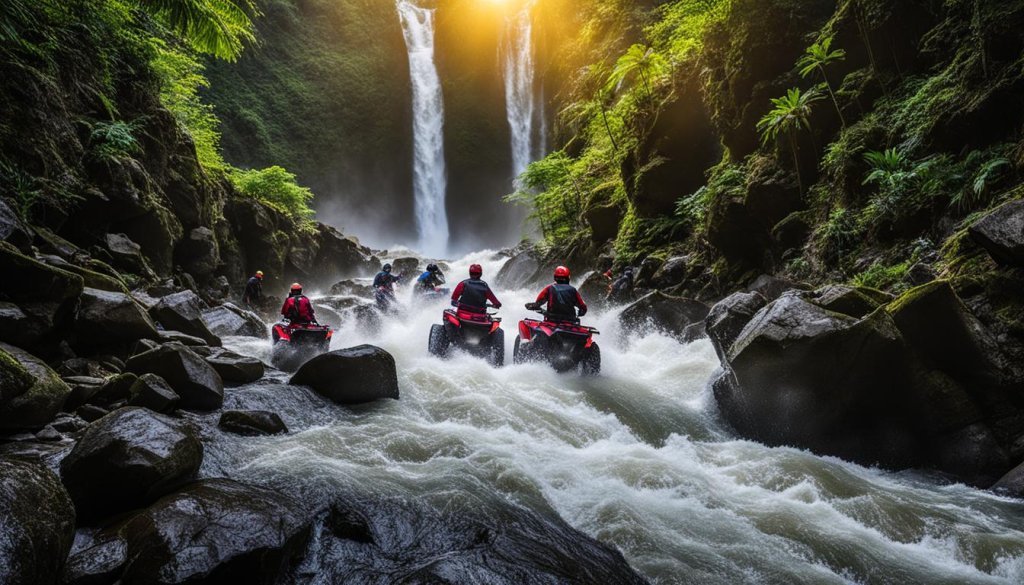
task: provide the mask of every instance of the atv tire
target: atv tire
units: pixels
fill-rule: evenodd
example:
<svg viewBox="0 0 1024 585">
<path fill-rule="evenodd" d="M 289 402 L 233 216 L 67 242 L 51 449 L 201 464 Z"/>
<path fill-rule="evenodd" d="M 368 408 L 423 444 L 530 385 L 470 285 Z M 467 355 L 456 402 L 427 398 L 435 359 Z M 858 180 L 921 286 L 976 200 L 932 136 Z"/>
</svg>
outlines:
<svg viewBox="0 0 1024 585">
<path fill-rule="evenodd" d="M 581 364 L 582 376 L 596 376 L 600 374 L 601 368 L 601 357 L 599 345 L 594 343 L 588 351 L 587 349 Z"/>
<path fill-rule="evenodd" d="M 428 350 L 430 354 L 442 358 L 447 357 L 451 345 L 451 341 L 443 325 L 435 324 L 431 326 L 428 344 Z"/>
<path fill-rule="evenodd" d="M 490 350 L 487 357 L 489 363 L 494 367 L 499 368 L 504 366 L 505 358 L 504 331 L 505 330 L 499 329 L 492 334 Z"/>
</svg>

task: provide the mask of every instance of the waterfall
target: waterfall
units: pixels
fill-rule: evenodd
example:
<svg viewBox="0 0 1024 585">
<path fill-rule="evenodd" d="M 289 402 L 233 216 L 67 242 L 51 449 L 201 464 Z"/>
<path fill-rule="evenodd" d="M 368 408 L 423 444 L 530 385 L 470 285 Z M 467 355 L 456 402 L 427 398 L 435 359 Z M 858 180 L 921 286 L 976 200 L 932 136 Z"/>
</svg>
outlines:
<svg viewBox="0 0 1024 585">
<path fill-rule="evenodd" d="M 503 48 L 503 62 L 507 117 L 511 133 L 511 144 L 514 176 L 518 177 L 535 158 L 535 126 L 538 111 L 535 81 L 535 63 L 532 38 L 532 21 L 529 3 L 518 14 L 506 20 Z"/>
<path fill-rule="evenodd" d="M 416 222 L 421 252 L 443 254 L 447 248 L 449 233 L 445 204 L 447 181 L 446 177 L 443 134 L 444 122 L 444 109 L 441 85 L 434 59 L 434 10 L 422 8 L 407 0 L 398 0 L 397 6 L 408 51 L 412 86 L 414 157 L 414 195 Z"/>
</svg>

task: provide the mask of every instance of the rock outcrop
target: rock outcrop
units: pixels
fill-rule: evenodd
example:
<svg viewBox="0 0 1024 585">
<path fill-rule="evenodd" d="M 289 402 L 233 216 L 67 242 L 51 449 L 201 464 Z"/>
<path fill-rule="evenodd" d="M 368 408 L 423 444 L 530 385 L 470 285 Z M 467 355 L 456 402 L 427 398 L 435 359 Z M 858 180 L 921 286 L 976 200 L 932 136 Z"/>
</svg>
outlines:
<svg viewBox="0 0 1024 585">
<path fill-rule="evenodd" d="M 150 373 L 158 375 L 166 381 L 180 398 L 179 406 L 186 409 L 211 410 L 218 408 L 223 404 L 223 381 L 219 374 L 203 358 L 184 346 L 175 344 L 167 344 L 131 357 L 126 364 L 128 370 L 139 375 Z"/>
<path fill-rule="evenodd" d="M 150 310 L 151 315 L 165 328 L 203 339 L 207 344 L 218 347 L 221 343 L 220 338 L 211 332 L 203 318 L 204 304 L 195 292 L 186 290 L 163 297 L 156 306 Z"/>
<path fill-rule="evenodd" d="M 339 404 L 359 404 L 388 398 L 399 399 L 399 392 L 396 368 L 394 358 L 381 348 L 369 345 L 333 351 L 316 357 L 303 364 L 291 379 L 289 384 L 308 386 L 318 393 Z"/>
<path fill-rule="evenodd" d="M 246 336 L 267 339 L 267 326 L 259 316 L 252 312 L 242 309 L 231 303 L 225 303 L 221 305 L 207 309 L 202 312 L 202 317 L 212 334 L 222 337 L 235 336 Z"/>
<path fill-rule="evenodd" d="M 990 254 L 996 261 L 1007 265 L 1020 267 L 1024 266 L 1024 200 L 1019 199 L 1005 204 L 999 207 L 973 224 L 969 230 L 970 236 Z"/>
<path fill-rule="evenodd" d="M 671 335 L 682 338 L 687 327 L 703 321 L 709 313 L 709 307 L 702 302 L 681 297 L 673 297 L 657 290 L 638 300 L 625 309 L 620 315 L 620 322 L 625 328 L 633 330 L 641 330 L 650 325 Z"/>
</svg>

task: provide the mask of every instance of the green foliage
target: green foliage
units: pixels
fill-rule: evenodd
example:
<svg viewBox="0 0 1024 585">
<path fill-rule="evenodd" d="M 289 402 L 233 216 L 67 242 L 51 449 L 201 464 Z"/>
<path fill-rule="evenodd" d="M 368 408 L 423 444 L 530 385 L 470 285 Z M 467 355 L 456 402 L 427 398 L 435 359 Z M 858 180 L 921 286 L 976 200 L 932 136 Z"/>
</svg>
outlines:
<svg viewBox="0 0 1024 585">
<path fill-rule="evenodd" d="M 19 168 L 5 161 L 0 161 L 0 193 L 12 199 L 15 203 L 16 209 L 21 217 L 27 220 L 31 218 L 32 207 L 40 197 L 42 192 L 35 180 Z"/>
<path fill-rule="evenodd" d="M 633 44 L 618 60 L 608 78 L 605 87 L 606 91 L 615 91 L 622 86 L 625 81 L 635 77 L 640 79 L 645 90 L 648 100 L 653 98 L 653 86 L 657 85 L 666 76 L 670 69 L 668 62 L 665 57 L 651 48 L 638 44 Z"/>
<path fill-rule="evenodd" d="M 857 247 L 862 237 L 862 233 L 855 213 L 843 207 L 837 207 L 830 212 L 828 219 L 817 227 L 814 234 L 814 239 L 818 244 L 820 253 L 827 262 L 841 262 L 843 258 Z"/>
<path fill-rule="evenodd" d="M 760 119 L 757 125 L 757 130 L 761 133 L 763 145 L 768 145 L 784 136 L 793 137 L 801 129 L 811 130 L 809 121 L 813 104 L 824 98 L 816 87 L 805 92 L 797 88 L 791 88 L 783 97 L 771 99 L 772 109 Z"/>
<path fill-rule="evenodd" d="M 188 41 L 192 47 L 201 52 L 209 53 L 217 57 L 228 60 L 236 60 L 246 44 L 254 42 L 255 38 L 251 15 L 255 14 L 255 7 L 250 0 L 136 0 L 140 6 L 154 14 L 172 30 Z"/>
<path fill-rule="evenodd" d="M 537 220 L 545 238 L 552 242 L 566 242 L 581 228 L 581 217 L 584 201 L 584 194 L 572 168 L 574 161 L 562 151 L 557 151 L 538 161 L 531 164 L 519 178 L 517 191 L 506 197 L 506 201 L 526 205 L 531 208 L 531 217 Z"/>
<path fill-rule="evenodd" d="M 208 171 L 220 173 L 226 170 L 226 165 L 220 152 L 219 144 L 220 140 L 219 121 L 210 105 L 202 101 L 199 95 L 199 89 L 208 87 L 209 83 L 203 74 L 203 65 L 192 55 L 184 50 L 171 49 L 164 41 L 157 41 L 156 46 L 156 55 L 152 63 L 153 68 L 161 82 L 161 101 L 168 110 L 173 113 L 178 121 L 190 134 L 196 147 L 197 155 L 201 165 Z"/>
<path fill-rule="evenodd" d="M 854 277 L 851 283 L 855 286 L 872 288 L 880 290 L 887 290 L 895 294 L 899 294 L 910 288 L 904 280 L 910 267 L 909 261 L 887 266 L 877 261 L 868 269 Z"/>
<path fill-rule="evenodd" d="M 703 47 L 705 34 L 710 26 L 725 19 L 732 5 L 731 0 L 686 0 L 667 3 L 661 6 L 661 18 L 647 30 L 647 34 L 653 40 L 652 44 L 665 53 L 671 61 L 680 62 L 697 55 Z"/>
<path fill-rule="evenodd" d="M 277 165 L 263 169 L 244 170 L 233 169 L 230 175 L 233 184 L 242 194 L 256 199 L 288 215 L 297 220 L 304 221 L 311 219 L 315 212 L 308 206 L 314 195 L 310 190 L 297 184 L 295 175 Z"/>
<path fill-rule="evenodd" d="M 832 50 L 831 46 L 834 40 L 834 34 L 829 34 L 824 36 L 807 48 L 804 54 L 797 62 L 801 77 L 806 78 L 817 72 L 821 72 L 824 76 L 824 68 L 833 63 L 845 60 L 846 54 L 845 50 L 840 49 Z"/>
<path fill-rule="evenodd" d="M 136 120 L 129 122 L 117 120 L 110 122 L 97 122 L 93 124 L 90 134 L 91 153 L 97 160 L 106 161 L 126 157 L 139 152 L 140 147 L 135 136 L 141 125 L 142 120 Z"/>
</svg>

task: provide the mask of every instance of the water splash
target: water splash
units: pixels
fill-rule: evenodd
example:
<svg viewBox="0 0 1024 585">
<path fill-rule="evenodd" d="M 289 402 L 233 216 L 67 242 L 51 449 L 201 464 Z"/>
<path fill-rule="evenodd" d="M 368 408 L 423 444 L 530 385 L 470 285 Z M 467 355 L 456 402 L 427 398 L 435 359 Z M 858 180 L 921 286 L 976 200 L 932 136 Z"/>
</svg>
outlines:
<svg viewBox="0 0 1024 585">
<path fill-rule="evenodd" d="M 536 139 L 535 132 L 538 110 L 536 85 L 535 80 L 536 75 L 532 18 L 530 9 L 532 3 L 528 3 L 522 10 L 506 19 L 502 48 L 507 117 L 511 133 L 511 143 L 513 166 L 513 176 L 518 177 L 535 158 L 537 150 L 535 144 L 541 143 L 543 139 Z"/>
<path fill-rule="evenodd" d="M 445 204 L 447 184 L 444 148 L 444 105 L 441 85 L 434 57 L 434 9 L 422 8 L 407 0 L 398 0 L 397 7 L 408 52 L 412 87 L 414 154 L 414 194 L 416 222 L 420 249 L 429 253 L 443 254 L 447 250 L 449 230 Z"/>
</svg>

